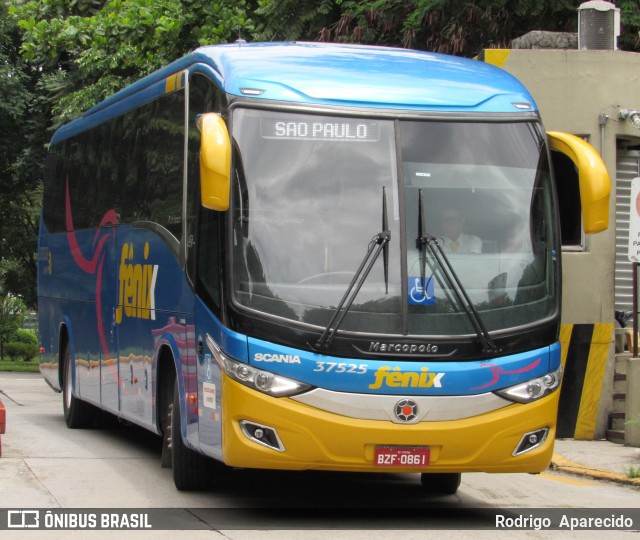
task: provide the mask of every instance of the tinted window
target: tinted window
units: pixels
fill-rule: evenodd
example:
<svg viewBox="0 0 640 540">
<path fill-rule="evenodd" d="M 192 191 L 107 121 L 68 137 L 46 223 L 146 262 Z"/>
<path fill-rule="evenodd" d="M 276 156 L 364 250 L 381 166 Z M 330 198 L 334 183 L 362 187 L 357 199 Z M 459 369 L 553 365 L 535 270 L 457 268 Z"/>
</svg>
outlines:
<svg viewBox="0 0 640 540">
<path fill-rule="evenodd" d="M 48 158 L 45 175 L 44 216 L 46 226 L 52 232 L 65 230 L 65 189 L 68 181 L 70 205 L 74 229 L 96 227 L 107 210 L 115 210 L 120 223 L 130 223 L 138 221 L 152 221 L 161 225 L 179 239 L 181 230 L 184 140 L 184 92 L 175 92 L 82 133 L 53 147 Z"/>
<path fill-rule="evenodd" d="M 187 228 L 188 242 L 188 269 L 191 279 L 195 280 L 197 275 L 198 293 L 205 298 L 211 307 L 220 307 L 220 233 L 221 213 L 203 208 L 200 204 L 200 174 L 199 167 L 200 145 L 200 134 L 197 124 L 199 115 L 211 112 L 220 112 L 222 104 L 222 92 L 206 77 L 195 74 L 190 80 L 189 115 L 188 180 Z"/>
</svg>

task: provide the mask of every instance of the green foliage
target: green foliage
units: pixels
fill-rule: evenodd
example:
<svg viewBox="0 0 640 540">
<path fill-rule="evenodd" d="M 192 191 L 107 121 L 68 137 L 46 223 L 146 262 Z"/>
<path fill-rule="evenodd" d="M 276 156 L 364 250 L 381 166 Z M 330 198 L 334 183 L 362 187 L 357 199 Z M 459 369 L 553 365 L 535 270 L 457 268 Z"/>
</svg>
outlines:
<svg viewBox="0 0 640 540">
<path fill-rule="evenodd" d="M 321 39 L 322 30 L 340 17 L 340 0 L 258 0 L 259 8 L 255 11 L 261 20 L 256 32 L 255 38 L 260 41 L 310 39 Z"/>
<path fill-rule="evenodd" d="M 21 328 L 18 328 L 13 336 L 12 341 L 18 343 L 37 346 L 38 340 L 36 334 L 32 331 Z"/>
<path fill-rule="evenodd" d="M 0 372 L 39 372 L 39 363 L 36 361 L 26 362 L 22 362 L 4 361 L 0 360 Z"/>
<path fill-rule="evenodd" d="M 24 298 L 29 305 L 35 305 L 35 264 L 36 242 L 40 200 L 40 181 L 49 121 L 48 102 L 37 87 L 40 74 L 25 64 L 20 56 L 21 39 L 17 24 L 8 17 L 6 4 L 1 2 L 0 7 L 0 102 L 0 164 L 0 217 L 0 292 L 9 291 Z"/>
<path fill-rule="evenodd" d="M 466 0 L 332 0 L 295 2 L 291 0 L 259 0 L 259 36 L 264 39 L 315 40 L 390 45 L 473 57 L 484 47 L 507 47 L 510 41 L 532 30 L 577 31 L 577 7 L 585 0 L 493 0 L 489 2 L 471 2 Z M 623 31 L 619 46 L 626 50 L 639 50 L 640 9 L 636 0 L 624 0 L 616 3 L 621 9 Z"/>
<path fill-rule="evenodd" d="M 27 310 L 26 306 L 21 299 L 10 294 L 6 294 L 0 297 L 0 358 L 4 357 L 4 348 L 7 343 L 14 338 L 18 329 L 22 324 L 25 318 Z"/>
<path fill-rule="evenodd" d="M 621 23 L 622 27 L 621 35 L 619 39 L 619 47 L 624 50 L 629 50 L 640 51 L 640 7 L 637 0 L 617 0 L 616 5 L 621 9 Z"/>
<path fill-rule="evenodd" d="M 14 156 L 14 161 L 8 170 L 0 171 L 4 188 L 0 195 L 0 290 L 10 291 L 24 299 L 27 305 L 35 308 L 36 300 L 35 283 L 36 269 L 37 234 L 40 210 L 42 187 L 39 179 L 44 159 L 44 144 L 36 148 L 25 148 Z M 30 171 L 37 183 L 35 187 L 29 188 L 28 183 L 13 185 L 11 177 L 20 177 Z M 33 160 L 30 164 L 26 161 L 30 155 Z"/>
<path fill-rule="evenodd" d="M 70 3 L 54 0 L 44 3 L 37 0 L 22 1 L 12 0 L 9 14 L 18 22 L 23 33 L 22 56 L 43 71 L 43 88 L 58 92 L 53 104 L 56 125 L 69 120 L 122 87 L 181 56 L 198 46 L 233 41 L 240 31 L 252 32 L 253 24 L 246 14 L 248 5 L 246 0 L 223 1 L 181 0 L 113 0 L 108 2 L 78 1 Z"/>
<path fill-rule="evenodd" d="M 9 342 L 4 347 L 5 354 L 13 361 L 20 359 L 26 362 L 30 361 L 37 356 L 38 348 L 36 344 L 17 342 Z"/>
<path fill-rule="evenodd" d="M 640 478 L 640 467 L 632 465 L 625 468 L 625 473 L 627 477 L 631 479 Z"/>
</svg>

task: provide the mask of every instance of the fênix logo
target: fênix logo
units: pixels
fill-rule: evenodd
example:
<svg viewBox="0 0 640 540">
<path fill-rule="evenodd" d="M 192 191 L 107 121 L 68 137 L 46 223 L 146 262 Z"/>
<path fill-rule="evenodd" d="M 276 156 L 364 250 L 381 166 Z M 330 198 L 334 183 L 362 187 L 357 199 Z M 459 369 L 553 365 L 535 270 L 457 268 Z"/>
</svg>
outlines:
<svg viewBox="0 0 640 540">
<path fill-rule="evenodd" d="M 410 372 L 412 371 L 403 372 L 400 367 L 391 368 L 390 366 L 382 366 L 375 372 L 375 380 L 373 384 L 369 385 L 369 389 L 378 389 L 382 387 L 405 388 L 429 388 L 433 387 L 442 388 L 442 379 L 446 373 L 441 373 L 429 372 L 428 368 L 424 367 L 418 372 Z"/>
<path fill-rule="evenodd" d="M 116 323 L 121 323 L 124 315 L 125 317 L 156 320 L 155 308 L 155 289 L 159 265 L 145 264 L 141 262 L 135 263 L 134 243 L 125 243 L 122 248 L 119 270 L 119 289 L 118 293 L 119 301 L 116 310 Z M 143 255 L 143 262 L 148 260 L 150 248 L 148 242 L 144 244 Z"/>
</svg>

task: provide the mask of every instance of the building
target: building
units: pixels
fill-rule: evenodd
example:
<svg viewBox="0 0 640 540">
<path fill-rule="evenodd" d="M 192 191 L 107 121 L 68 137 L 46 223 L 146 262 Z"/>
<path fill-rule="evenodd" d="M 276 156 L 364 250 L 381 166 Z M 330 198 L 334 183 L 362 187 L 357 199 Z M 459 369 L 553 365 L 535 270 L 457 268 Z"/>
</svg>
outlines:
<svg viewBox="0 0 640 540">
<path fill-rule="evenodd" d="M 589 237 L 581 233 L 579 203 L 573 194 L 577 192 L 577 178 L 559 176 L 558 188 L 563 230 L 563 323 L 561 339 L 568 358 L 560 407 L 558 436 L 582 439 L 608 438 L 620 442 L 624 442 L 624 417 L 626 392 L 624 381 L 629 354 L 625 331 L 615 319 L 615 311 L 632 311 L 632 266 L 628 259 L 629 204 L 631 180 L 640 176 L 640 119 L 635 111 L 640 111 L 640 54 L 616 50 L 554 49 L 543 48 L 559 44 L 574 48 L 576 40 L 564 34 L 554 40 L 546 33 L 536 33 L 514 44 L 524 44 L 528 49 L 486 49 L 481 56 L 484 61 L 497 65 L 514 75 L 527 86 L 537 103 L 546 129 L 550 131 L 564 131 L 583 137 L 599 151 L 608 169 L 612 184 L 609 230 Z M 626 444 L 640 445 L 640 435 L 634 444 L 627 435 Z M 640 380 L 636 390 L 640 395 Z"/>
</svg>

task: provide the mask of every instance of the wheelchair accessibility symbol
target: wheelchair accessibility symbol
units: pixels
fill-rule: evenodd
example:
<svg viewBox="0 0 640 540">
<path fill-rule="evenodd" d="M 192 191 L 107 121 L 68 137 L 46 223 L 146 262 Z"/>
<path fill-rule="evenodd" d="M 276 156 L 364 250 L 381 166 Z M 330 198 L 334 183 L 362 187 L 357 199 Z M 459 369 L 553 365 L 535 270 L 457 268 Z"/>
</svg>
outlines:
<svg viewBox="0 0 640 540">
<path fill-rule="evenodd" d="M 408 302 L 411 305 L 430 305 L 435 303 L 434 280 L 433 276 L 423 278 L 421 277 L 409 276 L 408 281 L 408 289 L 409 293 Z"/>
</svg>

